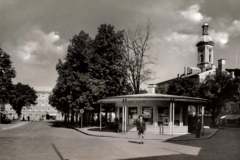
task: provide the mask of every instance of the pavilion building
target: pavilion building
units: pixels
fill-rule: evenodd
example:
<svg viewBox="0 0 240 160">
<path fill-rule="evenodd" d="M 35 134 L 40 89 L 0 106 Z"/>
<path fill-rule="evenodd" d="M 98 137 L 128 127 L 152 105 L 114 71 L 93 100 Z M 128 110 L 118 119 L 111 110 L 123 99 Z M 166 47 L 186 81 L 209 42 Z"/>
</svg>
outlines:
<svg viewBox="0 0 240 160">
<path fill-rule="evenodd" d="M 126 95 L 120 96 L 110 97 L 97 101 L 100 105 L 100 130 L 102 127 L 102 116 L 114 113 L 114 115 L 120 120 L 122 132 L 132 131 L 136 130 L 135 123 L 139 115 L 143 115 L 143 117 L 146 123 L 147 132 L 158 134 L 162 132 L 161 134 L 185 134 L 191 131 L 191 127 L 193 127 L 193 119 L 189 118 L 190 117 L 198 116 L 203 117 L 204 113 L 204 107 L 207 101 L 208 100 L 200 98 L 183 96 L 170 95 L 151 93 L 145 94 Z M 195 115 L 189 115 L 189 113 L 193 113 Z M 204 122 L 202 117 L 202 126 Z"/>
</svg>

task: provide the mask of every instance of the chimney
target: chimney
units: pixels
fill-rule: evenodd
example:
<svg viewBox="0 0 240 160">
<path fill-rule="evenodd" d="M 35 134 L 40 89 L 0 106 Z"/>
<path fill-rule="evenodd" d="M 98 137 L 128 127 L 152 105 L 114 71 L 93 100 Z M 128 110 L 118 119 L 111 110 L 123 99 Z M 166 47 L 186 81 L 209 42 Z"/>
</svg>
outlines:
<svg viewBox="0 0 240 160">
<path fill-rule="evenodd" d="M 186 65 L 184 68 L 184 75 L 187 75 Z"/>
<path fill-rule="evenodd" d="M 225 67 L 226 61 L 225 59 L 219 59 L 218 62 L 218 69 L 217 69 L 219 74 L 220 74 L 225 71 Z"/>
<path fill-rule="evenodd" d="M 231 71 L 231 76 L 233 80 L 235 78 L 235 74 L 234 71 Z"/>
<path fill-rule="evenodd" d="M 156 84 L 149 84 L 148 87 L 148 93 L 153 94 L 157 93 L 156 92 L 155 90 L 157 86 Z"/>
</svg>

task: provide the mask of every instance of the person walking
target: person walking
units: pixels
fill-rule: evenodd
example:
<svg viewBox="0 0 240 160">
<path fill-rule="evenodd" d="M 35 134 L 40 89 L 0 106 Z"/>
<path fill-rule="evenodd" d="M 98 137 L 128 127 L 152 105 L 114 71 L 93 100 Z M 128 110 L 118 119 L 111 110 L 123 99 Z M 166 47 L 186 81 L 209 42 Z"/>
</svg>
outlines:
<svg viewBox="0 0 240 160">
<path fill-rule="evenodd" d="M 146 129 L 146 125 L 143 119 L 143 117 L 144 116 L 140 115 L 136 123 L 136 127 L 137 127 L 138 134 L 140 141 L 139 143 L 141 144 L 145 143 L 143 141 L 144 137 L 144 133 Z"/>
<path fill-rule="evenodd" d="M 196 138 L 200 138 L 201 128 L 202 128 L 201 121 L 201 120 L 198 116 L 196 124 L 196 131 L 195 129 L 196 134 Z"/>
</svg>

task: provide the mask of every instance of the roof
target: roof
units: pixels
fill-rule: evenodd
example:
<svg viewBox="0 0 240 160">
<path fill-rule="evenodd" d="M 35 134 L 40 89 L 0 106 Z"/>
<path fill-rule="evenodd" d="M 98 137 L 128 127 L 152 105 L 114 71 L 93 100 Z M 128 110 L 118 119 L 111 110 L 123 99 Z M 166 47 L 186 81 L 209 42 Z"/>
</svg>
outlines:
<svg viewBox="0 0 240 160">
<path fill-rule="evenodd" d="M 174 101 L 185 102 L 202 103 L 206 103 L 207 101 L 207 99 L 204 99 L 196 97 L 180 96 L 175 95 L 161 94 L 152 94 L 146 93 L 148 94 L 141 94 L 125 95 L 110 97 L 103 99 L 101 99 L 97 102 L 100 103 L 112 103 L 123 102 L 124 100 L 124 99 L 128 101 Z"/>
<path fill-rule="evenodd" d="M 221 116 L 220 119 L 230 119 L 228 120 L 240 119 L 240 114 L 229 114 L 227 115 Z"/>
<path fill-rule="evenodd" d="M 177 77 L 170 79 L 156 83 L 155 85 L 160 85 L 161 84 L 168 83 L 177 79 Z M 150 85 L 152 85 L 151 83 Z"/>
</svg>

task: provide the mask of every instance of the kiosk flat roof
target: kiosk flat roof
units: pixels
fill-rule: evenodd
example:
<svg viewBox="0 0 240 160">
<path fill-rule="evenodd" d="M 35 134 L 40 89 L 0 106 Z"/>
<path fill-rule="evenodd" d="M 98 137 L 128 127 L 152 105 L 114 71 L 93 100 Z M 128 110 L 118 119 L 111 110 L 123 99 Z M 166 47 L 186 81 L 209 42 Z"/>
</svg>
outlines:
<svg viewBox="0 0 240 160">
<path fill-rule="evenodd" d="M 184 102 L 201 103 L 206 103 L 207 101 L 207 99 L 200 98 L 196 97 L 180 96 L 175 95 L 161 94 L 152 94 L 146 93 L 148 94 L 141 94 L 125 95 L 109 97 L 102 99 L 98 100 L 98 103 L 110 103 L 123 102 L 124 99 L 128 101 L 175 101 Z"/>
</svg>

